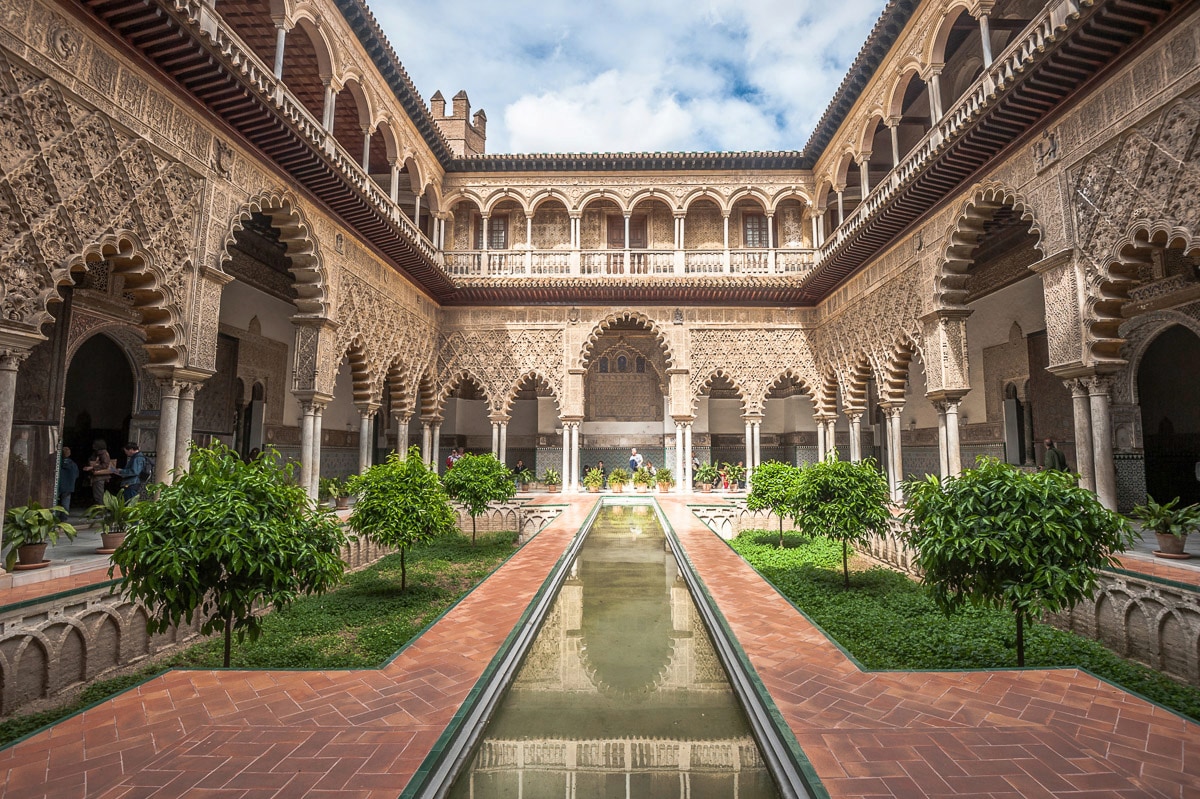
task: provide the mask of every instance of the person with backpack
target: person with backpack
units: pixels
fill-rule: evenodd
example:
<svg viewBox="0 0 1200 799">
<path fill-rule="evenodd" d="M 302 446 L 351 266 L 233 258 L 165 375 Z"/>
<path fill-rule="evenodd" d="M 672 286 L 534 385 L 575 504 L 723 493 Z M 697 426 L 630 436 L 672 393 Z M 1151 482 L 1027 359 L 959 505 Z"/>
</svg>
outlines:
<svg viewBox="0 0 1200 799">
<path fill-rule="evenodd" d="M 125 445 L 124 450 L 126 457 L 125 466 L 118 473 L 120 477 L 123 496 L 128 501 L 138 496 L 151 476 L 149 463 L 145 455 L 140 452 L 139 445 L 135 442 L 130 442 Z"/>
</svg>

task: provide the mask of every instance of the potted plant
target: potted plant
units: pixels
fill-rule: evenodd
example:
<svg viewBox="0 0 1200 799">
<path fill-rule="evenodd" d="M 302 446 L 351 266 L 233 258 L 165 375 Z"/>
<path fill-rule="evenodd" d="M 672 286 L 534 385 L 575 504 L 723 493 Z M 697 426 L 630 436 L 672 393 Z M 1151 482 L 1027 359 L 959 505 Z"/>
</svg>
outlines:
<svg viewBox="0 0 1200 799">
<path fill-rule="evenodd" d="M 617 493 L 623 492 L 624 487 L 629 481 L 630 477 L 628 471 L 622 467 L 615 467 L 610 472 L 608 476 L 608 483 L 611 490 Z"/>
<path fill-rule="evenodd" d="M 587 471 L 583 479 L 584 486 L 592 493 L 599 493 L 605 482 L 605 476 L 602 470 L 597 467 L 593 467 Z"/>
<path fill-rule="evenodd" d="M 549 493 L 555 493 L 559 492 L 561 484 L 561 476 L 554 468 L 547 468 L 543 474 L 542 481 Z"/>
<path fill-rule="evenodd" d="M 641 466 L 633 472 L 632 481 L 637 491 L 644 493 L 654 481 L 654 476 L 646 466 Z"/>
<path fill-rule="evenodd" d="M 134 508 L 138 500 L 136 496 L 128 501 L 124 499 L 123 493 L 116 494 L 106 493 L 101 504 L 94 505 L 86 512 L 87 518 L 99 521 L 101 528 L 102 547 L 96 551 L 100 554 L 111 554 L 124 540 L 129 530 Z"/>
<path fill-rule="evenodd" d="M 27 505 L 10 508 L 6 514 L 3 528 L 4 544 L 8 547 L 4 561 L 6 570 L 24 570 L 42 568 L 50 563 L 44 557 L 47 544 L 56 543 L 60 534 L 65 535 L 70 540 L 75 539 L 76 531 L 72 525 L 60 521 L 57 514 L 65 516 L 66 510 L 60 506 L 45 508 L 31 499 Z"/>
<path fill-rule="evenodd" d="M 658 469 L 655 475 L 655 479 L 661 493 L 668 493 L 675 483 L 672 471 L 668 467 L 663 467 Z"/>
<path fill-rule="evenodd" d="M 521 486 L 521 490 L 527 491 L 530 484 L 536 480 L 536 476 L 532 469 L 525 467 L 513 472 L 513 479 Z"/>
<path fill-rule="evenodd" d="M 1189 533 L 1200 530 L 1200 505 L 1194 504 L 1180 508 L 1176 506 L 1180 501 L 1179 496 L 1164 504 L 1156 503 L 1151 496 L 1147 496 L 1146 503 L 1133 509 L 1133 515 L 1141 519 L 1144 527 L 1155 532 L 1157 538 L 1159 549 L 1153 553 L 1155 556 L 1176 559 L 1188 559 L 1190 555 L 1183 551 Z"/>
<path fill-rule="evenodd" d="M 724 472 L 729 484 L 729 490 L 734 491 L 740 490 L 741 482 L 745 479 L 746 471 L 745 467 L 740 464 L 734 464 L 726 463 L 724 466 Z"/>
<path fill-rule="evenodd" d="M 348 481 L 333 477 L 331 478 L 319 478 L 319 499 L 324 500 L 332 499 L 337 509 L 349 509 L 349 499 L 352 493 L 349 488 Z"/>
<path fill-rule="evenodd" d="M 719 476 L 719 472 L 716 466 L 711 463 L 705 463 L 695 470 L 694 477 L 703 493 L 709 493 L 713 490 L 713 485 Z"/>
</svg>

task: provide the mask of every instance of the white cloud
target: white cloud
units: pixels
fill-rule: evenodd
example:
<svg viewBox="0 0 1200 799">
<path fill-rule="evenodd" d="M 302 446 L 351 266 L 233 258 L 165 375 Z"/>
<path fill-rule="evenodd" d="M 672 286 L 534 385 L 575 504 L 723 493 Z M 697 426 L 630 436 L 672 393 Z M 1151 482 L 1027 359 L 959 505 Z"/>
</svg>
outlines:
<svg viewBox="0 0 1200 799">
<path fill-rule="evenodd" d="M 503 4 L 466 0 L 443 4 L 406 0 L 373 8 L 403 62 L 426 99 L 439 89 L 448 97 L 465 88 L 475 107 L 489 111 L 488 152 L 753 149 L 799 149 L 806 140 L 882 8 L 878 1 L 762 0 L 657 0 L 618 0 L 602 5 L 519 1 Z"/>
</svg>

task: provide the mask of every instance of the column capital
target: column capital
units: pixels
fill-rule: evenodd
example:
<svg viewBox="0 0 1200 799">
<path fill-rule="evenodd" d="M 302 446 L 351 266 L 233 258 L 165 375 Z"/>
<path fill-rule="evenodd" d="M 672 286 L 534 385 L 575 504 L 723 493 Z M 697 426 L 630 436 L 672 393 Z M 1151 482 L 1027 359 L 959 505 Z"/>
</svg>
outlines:
<svg viewBox="0 0 1200 799">
<path fill-rule="evenodd" d="M 1114 381 L 1112 376 L 1107 374 L 1094 374 L 1080 380 L 1086 387 L 1089 396 L 1110 396 L 1112 387 Z"/>
<path fill-rule="evenodd" d="M 488 416 L 489 421 L 495 424 L 501 424 L 506 425 L 511 419 L 510 415 L 502 413 L 493 413 Z"/>
<path fill-rule="evenodd" d="M 685 415 L 681 416 L 677 415 L 671 417 L 677 424 L 689 425 L 694 422 L 696 416 L 690 415 Z"/>
<path fill-rule="evenodd" d="M 381 403 L 368 402 L 364 403 L 355 403 L 355 407 L 360 415 L 369 416 L 377 412 L 381 407 Z"/>
<path fill-rule="evenodd" d="M 855 408 L 851 409 L 844 409 L 843 413 L 851 423 L 859 422 L 865 413 L 865 410 L 860 408 Z"/>
<path fill-rule="evenodd" d="M 762 413 L 747 413 L 742 415 L 742 420 L 746 423 L 754 424 L 763 422 L 764 416 Z"/>
</svg>

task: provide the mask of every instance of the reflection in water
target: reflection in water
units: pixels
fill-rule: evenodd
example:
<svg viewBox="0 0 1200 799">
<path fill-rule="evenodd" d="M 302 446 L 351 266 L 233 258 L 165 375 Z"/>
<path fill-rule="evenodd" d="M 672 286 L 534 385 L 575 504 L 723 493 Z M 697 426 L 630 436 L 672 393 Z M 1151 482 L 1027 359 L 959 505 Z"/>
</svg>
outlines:
<svg viewBox="0 0 1200 799">
<path fill-rule="evenodd" d="M 602 508 L 521 669 L 488 726 L 472 761 L 453 786 L 451 797 L 710 797 L 778 797 L 777 793 L 671 553 L 656 514 L 647 506 Z"/>
</svg>

